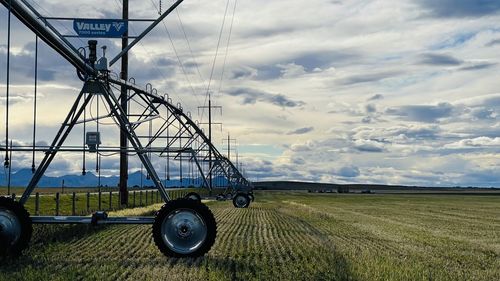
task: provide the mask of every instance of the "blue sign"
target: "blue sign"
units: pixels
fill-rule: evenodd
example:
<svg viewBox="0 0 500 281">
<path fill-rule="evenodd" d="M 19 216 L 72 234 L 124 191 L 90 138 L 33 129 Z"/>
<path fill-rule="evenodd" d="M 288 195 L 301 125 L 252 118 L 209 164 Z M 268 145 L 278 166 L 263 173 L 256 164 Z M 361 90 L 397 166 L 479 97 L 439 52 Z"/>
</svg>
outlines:
<svg viewBox="0 0 500 281">
<path fill-rule="evenodd" d="M 127 31 L 128 27 L 127 21 L 121 20 L 99 19 L 75 19 L 73 23 L 73 27 L 78 36 L 83 37 L 89 37 L 112 38 L 120 38 Z"/>
</svg>

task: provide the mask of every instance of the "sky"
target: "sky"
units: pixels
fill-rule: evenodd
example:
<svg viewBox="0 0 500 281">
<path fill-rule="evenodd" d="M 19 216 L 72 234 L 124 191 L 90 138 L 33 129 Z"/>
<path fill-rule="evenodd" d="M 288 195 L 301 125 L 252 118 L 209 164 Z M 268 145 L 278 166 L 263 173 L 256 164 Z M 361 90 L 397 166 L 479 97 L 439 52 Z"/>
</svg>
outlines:
<svg viewBox="0 0 500 281">
<path fill-rule="evenodd" d="M 232 161 L 237 152 L 246 176 L 252 181 L 285 180 L 339 183 L 364 183 L 436 186 L 500 186 L 500 80 L 498 76 L 500 68 L 500 2 L 495 0 L 384 0 L 236 1 L 207 1 L 185 0 L 178 9 L 131 51 L 130 73 L 141 86 L 150 83 L 192 112 L 195 119 L 206 121 L 206 114 L 200 117 L 197 107 L 204 104 L 209 81 L 214 103 L 222 107 L 222 114 L 216 111 L 215 120 L 224 124 L 215 128 L 214 142 L 223 152 L 228 132 L 235 141 Z M 50 142 L 82 85 L 71 66 L 45 44 L 39 43 L 39 113 L 37 142 Z M 35 36 L 14 18 L 12 22 L 11 83 L 11 137 L 19 143 L 31 143 Z M 74 0 L 29 0 L 45 16 L 120 18 L 122 1 Z M 5 115 L 5 105 L 7 10 L 0 6 L 0 117 Z M 130 18 L 154 18 L 158 16 L 158 0 L 142 1 L 130 0 Z M 61 155 L 50 169 L 56 174 L 76 173 L 81 167 L 79 156 Z M 118 53 L 120 40 L 100 39 L 98 44 L 108 46 L 108 57 Z M 113 174 L 118 170 L 116 158 L 104 159 L 103 172 Z M 29 155 L 19 155 L 14 165 L 17 169 L 31 166 Z M 53 22 L 63 34 L 72 34 L 71 22 Z M 227 13 L 212 77 L 211 72 L 226 7 Z M 146 27 L 143 23 L 132 23 L 130 33 L 137 34 Z M 71 39 L 76 47 L 85 46 L 85 39 Z M 5 138 L 5 122 L 0 122 L 0 140 Z M 69 143 L 81 144 L 81 136 L 73 136 Z M 102 140 L 110 145 L 118 143 L 117 137 Z M 131 160 L 131 169 L 137 169 L 139 162 Z M 162 1 L 163 10 L 174 1 Z M 118 63 L 112 69 L 119 72 Z"/>
</svg>

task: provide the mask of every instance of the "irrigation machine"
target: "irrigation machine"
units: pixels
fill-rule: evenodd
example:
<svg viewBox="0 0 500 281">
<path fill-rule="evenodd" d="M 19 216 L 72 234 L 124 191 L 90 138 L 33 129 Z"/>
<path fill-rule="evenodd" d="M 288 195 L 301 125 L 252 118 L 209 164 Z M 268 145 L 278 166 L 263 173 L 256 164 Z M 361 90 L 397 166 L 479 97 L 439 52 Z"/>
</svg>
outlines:
<svg viewBox="0 0 500 281">
<path fill-rule="evenodd" d="M 198 121 L 194 121 L 190 113 L 184 111 L 180 103 L 175 104 L 167 94 L 161 94 L 149 84 L 144 88 L 137 86 L 134 79 L 127 77 L 128 51 L 170 14 L 183 0 L 177 1 L 155 19 L 149 20 L 148 27 L 137 37 L 128 37 L 127 24 L 132 20 L 128 18 L 128 1 L 123 1 L 124 16 L 121 20 L 51 18 L 45 17 L 26 0 L 0 0 L 8 10 L 8 20 L 6 122 L 6 135 L 5 142 L 0 149 L 5 153 L 5 167 L 11 167 L 12 152 L 43 153 L 43 158 L 37 166 L 33 161 L 31 180 L 19 200 L 8 197 L 0 197 L 0 250 L 2 256 L 17 256 L 27 247 L 32 234 L 32 224 L 151 224 L 154 241 L 163 254 L 174 257 L 195 257 L 203 255 L 209 251 L 215 241 L 217 229 L 215 218 L 209 208 L 201 202 L 200 194 L 190 193 L 185 198 L 172 200 L 167 192 L 165 182 L 159 176 L 159 167 L 153 164 L 152 157 L 162 157 L 168 164 L 179 163 L 182 174 L 183 161 L 191 166 L 190 173 L 198 175 L 199 186 L 213 192 L 213 178 L 223 178 L 218 198 L 232 199 L 235 207 L 246 208 L 253 199 L 252 185 L 229 159 L 221 154 L 211 141 L 211 132 L 208 137 Z M 31 216 L 24 206 L 58 152 L 71 153 L 81 153 L 85 162 L 85 155 L 100 154 L 120 154 L 120 188 L 122 204 L 127 200 L 126 182 L 128 157 L 133 155 L 139 158 L 148 175 L 165 203 L 154 216 L 128 217 L 112 217 L 102 210 L 87 216 Z M 77 76 L 82 80 L 83 85 L 51 144 L 44 146 L 33 143 L 32 146 L 13 145 L 9 135 L 9 67 L 11 31 L 10 20 L 12 14 L 33 32 L 43 41 L 76 68 Z M 73 20 L 82 32 L 78 37 L 106 37 L 106 32 L 114 31 L 113 37 L 122 39 L 122 49 L 109 63 L 105 55 L 106 48 L 94 40 L 89 40 L 86 46 L 77 47 L 52 24 L 52 20 Z M 93 131 L 85 127 L 87 123 L 98 123 L 103 120 L 114 123 L 120 134 L 120 146 L 102 146 L 100 130 Z M 66 145 L 69 135 L 76 127 L 83 132 L 83 144 L 79 146 Z M 102 104 L 101 113 L 89 117 L 88 109 L 95 102 Z M 112 73 L 108 67 L 118 61 L 122 61 L 122 72 L 118 75 Z M 135 38 L 131 43 L 128 38 Z"/>
</svg>

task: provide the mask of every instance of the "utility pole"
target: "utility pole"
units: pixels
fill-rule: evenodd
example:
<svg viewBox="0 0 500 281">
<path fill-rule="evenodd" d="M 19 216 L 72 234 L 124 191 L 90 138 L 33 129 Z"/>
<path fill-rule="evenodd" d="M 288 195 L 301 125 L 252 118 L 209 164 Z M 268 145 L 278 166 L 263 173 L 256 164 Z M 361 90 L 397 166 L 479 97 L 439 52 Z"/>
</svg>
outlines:
<svg viewBox="0 0 500 281">
<path fill-rule="evenodd" d="M 239 158 L 238 151 L 236 151 L 236 168 L 239 169 Z"/>
<path fill-rule="evenodd" d="M 122 125 L 120 133 L 120 176 L 119 189 L 121 201 L 120 204 L 123 205 L 128 205 L 128 192 L 127 188 L 128 176 L 128 157 L 127 153 L 128 145 L 127 134 L 125 133 L 127 129 L 126 127 Z M 121 69 L 120 78 L 126 81 L 128 78 L 128 51 L 121 57 Z M 128 92 L 126 86 L 121 86 L 120 102 L 125 114 L 128 114 Z M 129 0 L 123 0 L 123 4 L 122 19 L 126 21 L 128 26 L 129 10 Z M 122 38 L 122 51 L 128 46 L 128 27 Z"/>
<path fill-rule="evenodd" d="M 227 139 L 223 139 L 222 142 L 223 144 L 225 140 L 226 142 L 227 140 L 227 158 L 230 163 L 231 160 L 231 144 L 232 140 L 236 145 L 236 139 L 232 139 L 230 138 L 230 134 L 228 133 Z M 228 185 L 231 180 L 232 174 L 231 175 L 231 170 L 229 170 L 227 176 Z"/>
<path fill-rule="evenodd" d="M 222 116 L 222 107 L 220 106 L 212 106 L 211 99 L 211 94 L 209 91 L 208 96 L 208 107 L 206 106 L 201 106 L 197 108 L 199 109 L 203 109 L 207 108 L 208 110 L 208 123 L 200 123 L 200 125 L 207 124 L 208 124 L 209 132 L 209 143 L 213 144 L 212 143 L 212 125 L 220 125 L 222 129 L 222 123 L 213 123 L 212 120 L 212 109 L 217 108 L 215 109 L 220 109 Z M 213 186 L 212 178 L 212 165 L 213 167 L 212 156 L 213 152 L 212 150 L 212 146 L 209 146 L 209 172 L 208 176 L 209 176 L 208 182 L 209 182 L 210 193 Z"/>
<path fill-rule="evenodd" d="M 228 132 L 228 136 L 227 139 L 223 139 L 223 144 L 225 140 L 227 143 L 227 153 L 228 157 L 227 157 L 230 162 L 231 160 L 231 142 L 236 142 L 236 139 L 232 139 L 231 140 L 230 135 Z"/>
</svg>

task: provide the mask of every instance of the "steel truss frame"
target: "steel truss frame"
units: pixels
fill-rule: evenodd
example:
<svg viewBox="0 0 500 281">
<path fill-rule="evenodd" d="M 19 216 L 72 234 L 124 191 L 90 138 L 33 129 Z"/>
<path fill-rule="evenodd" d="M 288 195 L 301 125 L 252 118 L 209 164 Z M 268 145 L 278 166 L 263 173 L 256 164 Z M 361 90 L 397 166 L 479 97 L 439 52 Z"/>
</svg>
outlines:
<svg viewBox="0 0 500 281">
<path fill-rule="evenodd" d="M 222 155 L 210 141 L 197 121 L 193 121 L 190 112 L 184 112 L 180 103 L 174 105 L 170 98 L 158 94 L 149 83 L 144 90 L 130 81 L 110 78 L 107 72 L 96 71 L 86 60 L 58 31 L 24 0 L 0 0 L 17 18 L 29 28 L 41 39 L 61 55 L 87 77 L 82 88 L 52 143 L 49 147 L 35 147 L 35 151 L 44 151 L 45 155 L 35 172 L 20 200 L 20 204 L 25 204 L 58 152 L 89 152 L 83 147 L 66 148 L 64 143 L 72 130 L 77 124 L 108 118 L 113 119 L 120 130 L 124 130 L 133 150 L 117 147 L 103 147 L 101 151 L 132 151 L 136 153 L 165 203 L 171 200 L 151 161 L 152 153 L 159 153 L 159 157 L 181 161 L 182 168 L 182 160 L 194 162 L 206 188 L 210 188 L 207 177 L 222 176 L 227 180 L 227 187 L 224 193 L 251 192 L 253 184 L 245 178 L 231 161 Z M 92 120 L 81 120 L 81 115 L 94 97 L 102 98 L 108 114 L 103 116 L 98 116 Z M 33 223 L 88 223 L 88 217 L 32 217 Z M 112 87 L 125 87 L 129 93 L 127 100 L 142 109 L 135 112 L 123 109 L 118 98 L 112 91 Z M 112 218 L 106 219 L 101 223 L 151 223 L 151 219 L 143 217 L 135 218 Z M 9 148 L 6 143 L 5 150 L 18 151 L 27 151 L 25 147 L 13 147 Z M 211 157 L 213 161 L 210 169 L 205 169 L 203 164 Z M 175 134 L 170 135 L 168 131 L 175 128 Z M 147 129 L 148 135 L 140 134 Z"/>
</svg>

